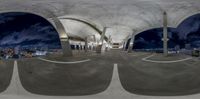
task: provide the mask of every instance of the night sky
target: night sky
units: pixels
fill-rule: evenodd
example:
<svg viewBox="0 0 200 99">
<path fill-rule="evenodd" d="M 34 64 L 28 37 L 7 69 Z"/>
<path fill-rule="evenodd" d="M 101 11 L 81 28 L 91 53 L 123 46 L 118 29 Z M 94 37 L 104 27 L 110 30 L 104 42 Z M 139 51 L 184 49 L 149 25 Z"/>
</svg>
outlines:
<svg viewBox="0 0 200 99">
<path fill-rule="evenodd" d="M 14 48 L 15 47 L 26 47 L 30 48 L 35 47 L 53 49 L 60 49 L 61 47 L 58 33 L 57 32 L 53 26 L 45 19 L 39 16 L 32 14 L 28 13 L 16 12 L 12 12 L 8 13 L 4 13 L 0 14 L 0 48 L 5 48 L 10 47 Z"/>
<path fill-rule="evenodd" d="M 189 44 L 191 48 L 200 48 L 200 14 L 196 14 L 186 19 L 181 23 L 180 24 L 177 28 L 174 28 L 168 27 L 168 39 L 169 37 L 168 46 L 170 48 L 174 48 L 177 46 L 179 46 L 181 48 L 185 48 L 185 45 L 188 44 Z M 150 49 L 161 48 L 163 47 L 162 43 L 163 45 L 162 39 L 163 31 L 162 27 L 160 28 L 156 28 L 144 31 L 135 36 L 134 46 L 133 49 Z"/>
</svg>

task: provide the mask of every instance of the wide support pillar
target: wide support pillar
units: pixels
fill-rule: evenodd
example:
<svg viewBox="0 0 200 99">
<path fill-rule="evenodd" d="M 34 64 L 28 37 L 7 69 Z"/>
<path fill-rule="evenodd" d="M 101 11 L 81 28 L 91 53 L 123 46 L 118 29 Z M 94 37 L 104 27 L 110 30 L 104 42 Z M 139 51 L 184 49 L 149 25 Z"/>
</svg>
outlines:
<svg viewBox="0 0 200 99">
<path fill-rule="evenodd" d="M 104 47 L 104 40 L 105 34 L 107 27 L 104 27 L 103 31 L 101 35 L 100 41 L 96 48 L 96 52 L 99 53 L 103 53 L 101 52 L 105 50 Z"/>
<path fill-rule="evenodd" d="M 79 52 L 81 52 L 81 43 L 79 43 Z"/>
<path fill-rule="evenodd" d="M 109 36 L 108 42 L 108 46 L 107 50 L 109 51 L 110 50 L 112 39 L 110 34 Z"/>
<path fill-rule="evenodd" d="M 63 52 L 63 55 L 64 57 L 73 56 L 72 53 L 72 52 L 69 41 L 67 40 L 69 39 L 61 39 L 61 44 Z"/>
<path fill-rule="evenodd" d="M 94 34 L 93 37 L 94 41 L 93 46 L 93 51 L 96 51 L 96 46 L 97 42 L 96 37 Z"/>
<path fill-rule="evenodd" d="M 167 25 L 167 14 L 165 11 L 163 14 L 163 40 L 162 38 L 163 42 L 163 50 L 164 56 L 167 56 L 168 54 L 168 32 L 167 28 L 168 30 Z"/>
<path fill-rule="evenodd" d="M 130 53 L 132 52 L 133 44 L 135 36 L 134 32 L 133 34 L 132 32 L 131 40 L 130 40 L 127 52 Z"/>
<path fill-rule="evenodd" d="M 69 41 L 67 34 L 64 27 L 61 22 L 57 17 L 53 17 L 55 18 L 52 18 L 56 26 L 56 28 L 59 34 L 60 39 L 63 52 L 63 56 L 68 57 L 68 56 L 72 56 L 72 52 Z"/>
<path fill-rule="evenodd" d="M 86 36 L 85 41 L 85 52 L 88 52 L 88 40 Z"/>
<path fill-rule="evenodd" d="M 122 51 L 125 51 L 126 47 L 125 49 L 126 43 L 126 41 L 123 41 L 123 46 Z"/>
</svg>

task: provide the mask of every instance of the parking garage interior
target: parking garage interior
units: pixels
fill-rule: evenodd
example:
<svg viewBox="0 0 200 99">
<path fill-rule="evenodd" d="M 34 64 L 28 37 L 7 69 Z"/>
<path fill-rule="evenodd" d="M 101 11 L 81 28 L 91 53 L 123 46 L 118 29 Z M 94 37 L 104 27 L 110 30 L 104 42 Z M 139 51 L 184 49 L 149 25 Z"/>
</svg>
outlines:
<svg viewBox="0 0 200 99">
<path fill-rule="evenodd" d="M 2 0 L 0 3 L 0 92 L 0 98 L 5 99 L 123 99 L 199 99 L 200 97 L 200 41 L 200 1 L 196 0 L 116 0 L 25 0 Z"/>
</svg>

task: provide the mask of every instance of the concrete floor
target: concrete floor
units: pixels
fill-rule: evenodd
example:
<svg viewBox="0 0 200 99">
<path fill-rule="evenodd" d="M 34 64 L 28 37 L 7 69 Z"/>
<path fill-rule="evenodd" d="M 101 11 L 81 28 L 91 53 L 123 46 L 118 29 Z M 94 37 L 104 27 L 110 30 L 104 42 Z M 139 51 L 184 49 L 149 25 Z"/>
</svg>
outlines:
<svg viewBox="0 0 200 99">
<path fill-rule="evenodd" d="M 200 92 L 200 76 L 199 78 L 200 72 L 200 63 L 199 59 L 195 59 L 195 58 L 181 62 L 162 64 L 164 63 L 159 63 L 147 62 L 140 60 L 144 57 L 146 57 L 150 55 L 148 54 L 145 55 L 141 53 L 134 53 L 131 55 L 129 54 L 121 54 L 121 57 L 124 59 L 118 64 L 120 80 L 124 88 L 128 91 L 132 93 L 148 95 L 185 95 L 189 94 L 198 93 Z M 184 55 L 176 55 L 175 57 L 169 58 L 172 56 L 166 57 L 162 57 L 162 56 L 158 54 L 151 58 L 151 60 L 174 60 L 188 57 Z M 131 56 L 136 54 L 140 54 L 136 56 L 138 57 L 133 56 Z"/>
<path fill-rule="evenodd" d="M 66 57 L 53 57 L 55 58 L 50 57 L 46 57 L 45 59 L 57 61 L 77 61 L 86 59 L 90 59 L 91 61 L 81 63 L 73 64 L 62 64 L 52 63 L 44 61 L 37 59 L 27 59 L 19 61 L 18 60 L 19 72 L 20 78 L 23 86 L 26 90 L 32 93 L 46 95 L 68 96 L 90 95 L 99 93 L 105 90 L 109 85 L 112 76 L 113 66 L 113 62 L 109 60 L 109 53 L 108 55 L 96 56 L 92 56 Z"/>
<path fill-rule="evenodd" d="M 18 84 L 20 83 L 22 84 L 21 89 L 25 88 L 27 92 L 28 91 L 34 94 L 33 96 L 26 95 L 22 97 L 19 93 L 16 97 L 25 99 L 29 98 L 34 99 L 62 99 L 66 98 L 73 99 L 120 99 L 133 99 L 131 98 L 140 99 L 188 99 L 190 98 L 195 99 L 199 99 L 200 94 L 192 95 L 190 94 L 199 93 L 200 80 L 199 76 L 200 66 L 198 58 L 194 58 L 181 62 L 162 64 L 164 63 L 156 63 L 143 61 L 142 58 L 152 55 L 152 53 L 144 53 L 140 52 L 127 54 L 127 53 L 122 51 L 116 50 L 112 50 L 112 52 L 108 52 L 101 55 L 88 55 L 86 56 L 82 55 L 74 57 L 69 58 L 49 57 L 45 57 L 45 59 L 51 59 L 65 61 L 70 61 L 86 59 L 91 59 L 91 61 L 75 64 L 60 64 L 47 62 L 36 58 L 34 59 L 30 59 L 18 60 L 18 67 L 20 80 Z M 163 60 L 169 60 L 171 59 L 162 58 L 162 55 L 157 54 L 150 59 Z M 9 63 L 11 68 L 3 71 L 11 70 L 10 76 L 12 74 L 13 60 L 4 65 L 9 67 Z M 6 98 L 4 96 L 0 95 L 1 98 L 10 99 L 12 97 L 10 94 L 6 94 Z M 178 55 L 172 60 L 182 59 L 183 55 Z M 180 97 L 165 97 L 172 95 L 174 96 L 179 95 L 185 95 Z M 54 97 L 44 96 L 36 96 L 39 95 L 49 95 Z M 19 85 L 17 85 L 17 93 L 19 90 Z M 113 68 L 114 64 L 116 65 L 114 71 Z M 185 59 L 189 56 L 184 56 Z M 115 69 L 118 67 L 118 70 Z M 8 81 L 10 81 L 11 77 L 10 78 Z"/>
<path fill-rule="evenodd" d="M 13 60 L 6 60 L 4 61 L 0 61 L 0 92 L 2 92 L 6 90 L 10 83 L 11 77 L 12 79 L 13 67 L 14 63 Z"/>
</svg>

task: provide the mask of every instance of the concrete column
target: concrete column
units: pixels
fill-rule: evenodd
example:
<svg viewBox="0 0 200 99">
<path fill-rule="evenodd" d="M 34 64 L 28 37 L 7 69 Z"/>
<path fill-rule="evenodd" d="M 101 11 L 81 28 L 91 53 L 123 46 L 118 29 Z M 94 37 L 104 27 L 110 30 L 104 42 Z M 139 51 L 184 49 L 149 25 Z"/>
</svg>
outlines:
<svg viewBox="0 0 200 99">
<path fill-rule="evenodd" d="M 105 35 L 105 34 L 107 27 L 104 27 L 103 31 L 101 35 L 100 42 L 98 43 L 101 43 L 97 45 L 96 50 L 97 53 L 101 53 L 103 51 L 101 50 L 105 50 L 101 48 L 103 48 L 102 45 L 103 47 L 103 43 Z"/>
<path fill-rule="evenodd" d="M 92 51 L 94 51 L 94 44 L 92 43 L 91 47 L 92 45 Z"/>
<path fill-rule="evenodd" d="M 125 51 L 126 49 L 126 41 L 124 39 L 122 51 Z"/>
<path fill-rule="evenodd" d="M 85 41 L 85 52 L 88 52 L 88 41 L 86 36 Z"/>
<path fill-rule="evenodd" d="M 97 42 L 96 37 L 97 36 L 93 35 L 94 41 L 95 43 L 93 47 L 94 47 L 94 51 L 96 51 L 96 46 Z"/>
<path fill-rule="evenodd" d="M 101 40 L 101 44 L 103 44 L 106 31 L 107 27 L 104 27 L 103 32 L 102 32 L 100 40 Z"/>
<path fill-rule="evenodd" d="M 164 56 L 167 56 L 168 54 L 168 36 L 167 23 L 167 14 L 165 11 L 163 14 L 163 40 L 162 38 L 163 42 L 163 50 Z"/>
<path fill-rule="evenodd" d="M 125 51 L 127 50 L 126 47 L 127 44 L 129 39 L 130 35 L 128 36 L 124 39 L 124 43 L 123 48 L 122 50 Z"/>
<path fill-rule="evenodd" d="M 79 52 L 80 52 L 82 48 L 80 47 L 82 47 L 80 42 L 79 44 Z"/>
<path fill-rule="evenodd" d="M 111 35 L 109 35 L 108 44 L 108 50 L 110 50 L 111 40 L 112 40 Z"/>
<path fill-rule="evenodd" d="M 63 56 L 67 56 L 65 57 L 70 56 L 72 56 L 72 52 L 71 49 L 70 44 L 67 40 L 66 42 L 66 39 L 61 39 L 61 44 L 63 52 Z M 70 50 L 69 51 L 69 49 L 70 49 Z"/>
<path fill-rule="evenodd" d="M 131 40 L 130 40 L 127 52 L 130 53 L 132 52 L 133 44 L 135 36 L 134 32 L 133 34 L 132 32 Z"/>
<path fill-rule="evenodd" d="M 69 41 L 67 34 L 64 28 L 64 27 L 60 21 L 57 17 L 53 17 L 55 18 L 52 18 L 56 26 L 56 28 L 59 34 L 59 36 L 61 40 L 61 44 L 63 51 L 63 56 L 72 56 L 72 52 Z"/>
</svg>

